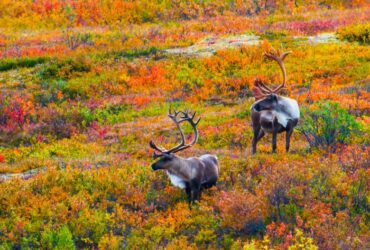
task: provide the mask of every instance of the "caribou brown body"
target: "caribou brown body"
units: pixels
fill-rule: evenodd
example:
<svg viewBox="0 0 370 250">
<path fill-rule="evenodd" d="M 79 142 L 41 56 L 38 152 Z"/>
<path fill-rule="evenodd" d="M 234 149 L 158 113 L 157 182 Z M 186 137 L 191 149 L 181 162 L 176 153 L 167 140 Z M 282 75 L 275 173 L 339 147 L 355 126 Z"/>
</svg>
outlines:
<svg viewBox="0 0 370 250">
<path fill-rule="evenodd" d="M 276 142 L 278 133 L 286 132 L 286 151 L 289 152 L 290 142 L 290 138 L 293 132 L 294 128 L 297 124 L 299 120 L 300 114 L 298 103 L 293 99 L 277 95 L 278 91 L 284 87 L 286 83 L 286 72 L 283 61 L 288 54 L 289 53 L 283 53 L 282 55 L 278 55 L 271 53 L 266 53 L 265 56 L 270 59 L 275 60 L 279 65 L 283 73 L 283 83 L 273 90 L 266 86 L 263 82 L 258 79 L 255 82 L 255 96 L 257 100 L 251 107 L 252 123 L 254 136 L 252 143 L 252 154 L 256 153 L 257 142 L 267 133 L 272 133 L 272 152 L 276 152 Z"/>
<path fill-rule="evenodd" d="M 178 112 L 174 111 L 174 113 L 169 112 L 169 117 L 174 121 L 180 133 L 182 141 L 179 145 L 169 150 L 159 147 L 152 141 L 150 143 L 150 147 L 161 153 L 159 154 L 154 153 L 154 157 L 160 159 L 151 166 L 154 171 L 159 170 L 165 170 L 170 179 L 172 184 L 175 186 L 185 190 L 188 197 L 189 204 L 200 199 L 200 196 L 203 189 L 212 187 L 216 184 L 219 174 L 219 164 L 216 156 L 214 155 L 206 154 L 199 157 L 193 157 L 185 159 L 174 154 L 175 153 L 190 147 L 196 143 L 199 135 L 196 127 L 200 120 L 194 122 L 195 112 L 191 117 L 188 112 Z M 185 137 L 180 125 L 181 123 L 187 121 L 192 125 L 195 135 L 193 141 L 189 144 L 185 144 Z"/>
</svg>

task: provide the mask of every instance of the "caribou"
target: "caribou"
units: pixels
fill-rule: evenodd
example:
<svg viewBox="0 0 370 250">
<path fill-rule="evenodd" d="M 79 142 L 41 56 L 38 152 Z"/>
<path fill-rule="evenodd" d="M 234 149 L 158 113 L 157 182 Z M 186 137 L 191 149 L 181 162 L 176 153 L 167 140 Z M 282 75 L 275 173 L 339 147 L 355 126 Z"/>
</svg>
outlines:
<svg viewBox="0 0 370 250">
<path fill-rule="evenodd" d="M 286 132 L 286 152 L 289 152 L 290 140 L 294 128 L 298 123 L 300 116 L 299 106 L 296 100 L 286 97 L 278 95 L 278 92 L 286 86 L 286 70 L 284 64 L 284 59 L 290 52 L 281 53 L 271 52 L 263 54 L 266 58 L 277 62 L 283 74 L 283 81 L 277 88 L 272 89 L 265 85 L 260 79 L 256 79 L 254 83 L 254 90 L 256 102 L 253 103 L 251 107 L 251 112 L 253 132 L 252 149 L 252 154 L 256 153 L 257 142 L 267 133 L 272 133 L 272 152 L 276 153 L 276 142 L 278 133 Z"/>
<path fill-rule="evenodd" d="M 182 189 L 185 189 L 188 199 L 189 205 L 200 200 L 202 190 L 212 187 L 216 184 L 219 174 L 219 165 L 217 156 L 209 154 L 206 154 L 199 157 L 192 157 L 185 159 L 174 154 L 191 147 L 197 142 L 199 135 L 197 127 L 200 121 L 200 117 L 197 121 L 194 120 L 195 116 L 195 111 L 192 115 L 189 111 L 181 111 L 177 112 L 175 109 L 172 114 L 170 109 L 168 116 L 175 124 L 180 133 L 181 141 L 178 145 L 168 150 L 162 147 L 158 146 L 151 140 L 149 144 L 152 149 L 154 149 L 153 158 L 155 159 L 160 158 L 155 162 L 151 166 L 154 171 L 159 170 L 165 170 L 172 184 L 173 185 Z M 194 133 L 194 138 L 190 143 L 186 143 L 185 136 L 181 126 L 182 122 L 187 122 L 192 126 Z"/>
</svg>

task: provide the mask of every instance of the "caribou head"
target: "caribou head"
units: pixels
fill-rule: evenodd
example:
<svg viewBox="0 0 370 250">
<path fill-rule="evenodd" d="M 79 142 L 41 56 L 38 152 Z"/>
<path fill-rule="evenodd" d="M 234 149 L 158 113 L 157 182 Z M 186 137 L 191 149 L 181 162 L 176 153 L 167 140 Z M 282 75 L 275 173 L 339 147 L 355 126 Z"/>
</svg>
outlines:
<svg viewBox="0 0 370 250">
<path fill-rule="evenodd" d="M 251 106 L 252 114 L 252 122 L 254 135 L 252 143 L 252 154 L 256 153 L 257 142 L 267 133 L 271 133 L 273 137 L 272 146 L 272 151 L 276 153 L 276 140 L 277 134 L 286 131 L 286 151 L 289 152 L 290 138 L 294 128 L 297 125 L 300 115 L 298 103 L 293 99 L 278 95 L 279 91 L 285 87 L 286 83 L 286 70 L 283 62 L 285 58 L 290 52 L 280 53 L 270 52 L 264 54 L 266 58 L 277 62 L 283 74 L 283 82 L 276 88 L 272 89 L 264 84 L 260 79 L 256 79 L 254 85 L 254 91 L 256 102 Z"/>
<path fill-rule="evenodd" d="M 202 189 L 211 187 L 216 184 L 219 174 L 219 166 L 217 158 L 215 155 L 206 154 L 199 157 L 192 157 L 185 159 L 174 154 L 191 147 L 197 142 L 199 135 L 197 126 L 200 121 L 200 118 L 195 121 L 195 111 L 192 115 L 189 111 L 174 111 L 172 114 L 170 109 L 168 116 L 175 124 L 180 133 L 181 141 L 178 145 L 168 150 L 162 147 L 158 146 L 151 140 L 149 144 L 151 148 L 155 150 L 152 158 L 159 159 L 151 166 L 154 171 L 159 170 L 165 170 L 173 185 L 185 190 L 188 197 L 189 204 L 195 200 L 199 200 Z M 187 122 L 192 126 L 194 133 L 193 139 L 190 143 L 186 143 L 185 136 L 181 126 L 182 122 Z"/>
</svg>

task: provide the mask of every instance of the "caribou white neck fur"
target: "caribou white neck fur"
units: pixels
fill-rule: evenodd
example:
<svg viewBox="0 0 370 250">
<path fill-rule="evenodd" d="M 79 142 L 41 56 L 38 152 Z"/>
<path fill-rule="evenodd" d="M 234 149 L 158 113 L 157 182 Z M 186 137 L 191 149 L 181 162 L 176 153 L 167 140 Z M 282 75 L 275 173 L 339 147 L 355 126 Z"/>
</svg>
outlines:
<svg viewBox="0 0 370 250">
<path fill-rule="evenodd" d="M 286 97 L 282 96 L 278 96 L 277 103 L 271 111 L 272 111 L 277 118 L 280 125 L 281 124 L 284 128 L 286 127 L 289 120 L 294 119 L 299 119 L 300 115 L 299 107 L 297 101 L 293 99 Z M 265 100 L 261 99 L 253 104 L 250 109 L 254 109 L 258 103 L 259 103 Z"/>
<path fill-rule="evenodd" d="M 180 177 L 174 174 L 170 173 L 171 172 L 167 170 L 166 172 L 173 186 L 178 187 L 182 189 L 184 189 L 186 186 L 185 181 Z"/>
<path fill-rule="evenodd" d="M 275 110 L 274 111 L 278 120 L 279 123 L 284 127 L 286 127 L 289 119 L 299 119 L 300 115 L 300 113 L 297 101 L 293 99 L 286 97 L 279 96 L 281 97 L 278 100 L 278 105 L 277 105 Z"/>
</svg>

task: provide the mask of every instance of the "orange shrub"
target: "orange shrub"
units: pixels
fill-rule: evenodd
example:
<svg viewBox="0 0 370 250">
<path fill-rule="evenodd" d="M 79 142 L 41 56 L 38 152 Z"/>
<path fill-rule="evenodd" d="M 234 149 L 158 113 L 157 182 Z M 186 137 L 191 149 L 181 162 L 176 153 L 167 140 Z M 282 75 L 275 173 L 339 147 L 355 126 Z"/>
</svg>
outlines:
<svg viewBox="0 0 370 250">
<path fill-rule="evenodd" d="M 255 233 L 262 230 L 264 217 L 266 216 L 266 205 L 264 202 L 262 197 L 258 197 L 250 193 L 243 190 L 232 190 L 234 191 L 224 192 L 226 191 L 221 192 L 220 197 L 216 205 L 220 213 L 222 220 L 223 226 L 228 227 L 248 233 Z"/>
</svg>

